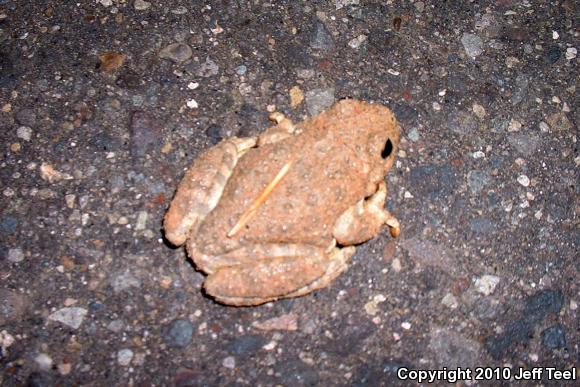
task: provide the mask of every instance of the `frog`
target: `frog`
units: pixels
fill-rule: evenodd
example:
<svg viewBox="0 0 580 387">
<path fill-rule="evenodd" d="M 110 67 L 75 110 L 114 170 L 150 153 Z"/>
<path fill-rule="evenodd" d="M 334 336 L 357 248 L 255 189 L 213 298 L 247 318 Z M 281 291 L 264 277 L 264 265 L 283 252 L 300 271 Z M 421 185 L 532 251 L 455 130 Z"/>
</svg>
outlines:
<svg viewBox="0 0 580 387">
<path fill-rule="evenodd" d="M 347 269 L 357 246 L 373 238 L 387 226 L 392 237 L 400 235 L 400 223 L 385 207 L 387 192 L 386 175 L 393 165 L 402 131 L 393 112 L 385 105 L 345 98 L 317 115 L 295 124 L 282 113 L 275 112 L 270 115 L 273 125 L 259 135 L 226 138 L 200 154 L 187 170 L 176 191 L 163 220 L 164 237 L 175 246 L 185 245 L 187 254 L 198 270 L 205 274 L 203 291 L 220 304 L 235 306 L 253 306 L 282 299 L 302 296 L 325 287 Z"/>
</svg>

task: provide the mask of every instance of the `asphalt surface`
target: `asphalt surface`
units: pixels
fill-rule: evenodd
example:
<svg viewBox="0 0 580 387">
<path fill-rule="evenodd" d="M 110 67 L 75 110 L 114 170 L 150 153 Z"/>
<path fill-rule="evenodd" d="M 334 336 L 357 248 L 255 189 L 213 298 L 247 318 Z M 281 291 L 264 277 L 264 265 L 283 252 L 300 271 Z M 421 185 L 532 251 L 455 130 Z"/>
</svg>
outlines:
<svg viewBox="0 0 580 387">
<path fill-rule="evenodd" d="M 579 167 L 578 142 L 578 5 L 573 1 L 400 2 L 396 1 L 146 1 L 105 0 L 73 2 L 0 0 L 0 125 L 2 142 L 0 220 L 0 385 L 156 385 L 371 386 L 409 383 L 396 377 L 398 370 L 472 369 L 498 366 L 503 376 L 547 366 L 564 371 L 578 366 Z M 347 96 L 391 106 L 405 131 L 395 166 L 388 175 L 388 208 L 402 222 L 402 235 L 394 241 L 386 231 L 359 247 L 349 270 L 327 288 L 304 297 L 251 308 L 235 308 L 218 305 L 199 290 L 204 278 L 186 261 L 183 249 L 173 249 L 162 239 L 161 220 L 180 178 L 195 156 L 227 136 L 258 134 L 268 125 L 268 111 L 277 110 L 300 122 Z M 539 383 L 560 385 L 544 367 Z M 487 384 L 484 380 L 467 380 L 462 385 Z"/>
</svg>

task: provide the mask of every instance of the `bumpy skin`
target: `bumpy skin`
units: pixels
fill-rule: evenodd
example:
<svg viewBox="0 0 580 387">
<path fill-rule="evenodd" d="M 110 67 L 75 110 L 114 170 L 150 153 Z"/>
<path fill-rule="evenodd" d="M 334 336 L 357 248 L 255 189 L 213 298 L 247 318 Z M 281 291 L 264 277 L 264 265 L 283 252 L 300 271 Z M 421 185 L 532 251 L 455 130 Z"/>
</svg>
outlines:
<svg viewBox="0 0 580 387">
<path fill-rule="evenodd" d="M 303 295 L 325 286 L 347 268 L 347 262 L 355 251 L 353 244 L 361 243 L 375 236 L 385 224 L 391 227 L 391 234 L 398 235 L 399 223 L 383 208 L 386 195 L 385 175 L 392 165 L 400 135 L 400 129 L 391 111 L 384 106 L 352 100 L 342 100 L 327 111 L 296 126 L 279 114 L 274 117 L 279 125 L 267 130 L 260 138 L 228 139 L 205 152 L 191 166 L 181 183 L 165 217 L 164 226 L 167 238 L 177 246 L 187 241 L 187 252 L 199 269 L 208 274 L 204 287 L 206 292 L 222 303 L 233 305 L 255 305 L 277 299 Z M 231 238 L 226 235 L 289 160 L 293 166 L 247 224 Z M 336 248 L 337 241 L 343 248 Z"/>
</svg>

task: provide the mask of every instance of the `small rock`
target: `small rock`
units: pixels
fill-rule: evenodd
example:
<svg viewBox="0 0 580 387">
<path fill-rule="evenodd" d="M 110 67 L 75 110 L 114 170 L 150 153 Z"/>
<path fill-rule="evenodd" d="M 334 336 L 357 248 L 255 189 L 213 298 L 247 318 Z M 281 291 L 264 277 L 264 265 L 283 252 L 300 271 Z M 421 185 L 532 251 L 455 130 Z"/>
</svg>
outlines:
<svg viewBox="0 0 580 387">
<path fill-rule="evenodd" d="M 53 363 L 53 359 L 48 355 L 44 353 L 41 353 L 34 358 L 35 362 L 42 371 L 49 371 L 51 368 Z"/>
<path fill-rule="evenodd" d="M 315 27 L 315 31 L 310 43 L 310 46 L 314 49 L 324 51 L 332 50 L 335 46 L 334 40 L 327 30 L 323 23 L 318 22 Z"/>
<path fill-rule="evenodd" d="M 410 141 L 416 142 L 420 139 L 418 131 L 416 127 L 414 127 L 408 132 L 407 136 Z"/>
<path fill-rule="evenodd" d="M 183 15 L 187 13 L 188 11 L 188 9 L 184 6 L 177 6 L 177 7 L 171 10 L 171 14 L 172 13 L 176 15 Z"/>
<path fill-rule="evenodd" d="M 472 108 L 472 110 L 477 117 L 481 119 L 482 119 L 486 116 L 486 112 L 483 106 L 479 104 L 475 103 L 473 103 Z"/>
<path fill-rule="evenodd" d="M 496 276 L 490 275 L 484 275 L 476 280 L 475 285 L 476 292 L 477 291 L 485 296 L 488 296 L 493 293 L 496 287 L 500 283 L 500 278 Z"/>
<path fill-rule="evenodd" d="M 367 302 L 364 307 L 366 313 L 369 315 L 373 316 L 377 314 L 380 310 L 378 306 L 379 304 L 384 302 L 386 301 L 386 297 L 382 294 L 378 294 L 373 297 L 371 301 Z"/>
<path fill-rule="evenodd" d="M 392 261 L 391 266 L 393 270 L 397 273 L 398 273 L 402 270 L 402 266 L 400 261 L 398 258 L 394 258 Z"/>
<path fill-rule="evenodd" d="M 63 376 L 69 375 L 72 370 L 72 364 L 70 363 L 60 363 L 62 364 L 58 364 L 57 367 L 59 374 Z"/>
<path fill-rule="evenodd" d="M 123 273 L 116 275 L 111 282 L 111 284 L 115 293 L 119 293 L 133 287 L 137 288 L 141 287 L 141 281 L 128 271 Z"/>
<path fill-rule="evenodd" d="M 290 105 L 293 109 L 302 103 L 304 99 L 304 95 L 302 91 L 299 86 L 295 86 L 290 89 L 289 95 L 290 93 Z"/>
<path fill-rule="evenodd" d="M 509 124 L 507 128 L 508 132 L 514 132 L 519 131 L 522 127 L 522 126 L 521 122 L 515 119 L 511 119 Z"/>
<path fill-rule="evenodd" d="M 564 112 L 559 112 L 553 114 L 546 119 L 547 123 L 549 127 L 556 131 L 568 131 L 572 128 L 572 124 Z"/>
<path fill-rule="evenodd" d="M 239 337 L 234 340 L 227 345 L 227 350 L 237 356 L 250 355 L 258 351 L 266 344 L 266 340 L 263 336 L 254 334 L 248 334 Z"/>
<path fill-rule="evenodd" d="M 161 142 L 161 125 L 150 113 L 141 111 L 135 111 L 131 117 L 130 127 L 131 139 L 131 153 L 135 156 L 141 157 L 149 153 L 157 147 L 158 147 Z"/>
<path fill-rule="evenodd" d="M 139 211 L 136 224 L 135 226 L 135 230 L 144 230 L 146 227 L 148 216 L 148 215 L 147 211 Z"/>
<path fill-rule="evenodd" d="M 177 347 L 182 348 L 187 346 L 191 343 L 192 339 L 193 331 L 193 326 L 189 320 L 181 319 L 176 319 L 169 325 L 164 336 L 164 340 L 167 345 L 171 347 Z"/>
<path fill-rule="evenodd" d="M 571 48 L 567 48 L 565 56 L 567 60 L 571 60 L 575 58 L 576 58 L 577 54 L 577 49 L 573 47 L 569 47 Z"/>
<path fill-rule="evenodd" d="M 468 172 L 467 178 L 469 187 L 471 192 L 475 194 L 479 193 L 485 186 L 489 184 L 491 180 L 491 177 L 488 172 L 482 171 L 473 170 Z"/>
<path fill-rule="evenodd" d="M 47 163 L 42 163 L 40 167 L 39 167 L 41 178 L 46 181 L 50 183 L 54 183 L 58 182 L 62 180 L 69 180 L 73 178 L 71 175 L 57 171 L 53 166 Z"/>
<path fill-rule="evenodd" d="M 32 134 L 32 130 L 30 127 L 24 126 L 20 126 L 17 130 L 17 137 L 22 139 L 25 141 L 30 141 L 31 139 Z"/>
<path fill-rule="evenodd" d="M 117 319 L 112 321 L 107 325 L 107 329 L 113 332 L 118 333 L 122 331 L 124 326 L 123 321 L 119 319 Z"/>
<path fill-rule="evenodd" d="M 247 70 L 247 67 L 244 65 L 240 65 L 235 68 L 235 72 L 239 75 L 241 76 L 246 74 Z"/>
<path fill-rule="evenodd" d="M 110 7 L 113 3 L 113 1 L 111 0 L 98 0 L 98 2 L 102 5 L 106 7 Z"/>
<path fill-rule="evenodd" d="M 326 89 L 314 89 L 306 92 L 305 98 L 306 100 L 306 106 L 308 111 L 311 116 L 314 116 L 329 108 L 334 103 L 335 99 L 334 94 L 335 92 L 335 88 L 328 88 Z"/>
<path fill-rule="evenodd" d="M 26 312 L 29 302 L 26 296 L 10 290 L 0 288 L 0 326 L 3 326 L 9 323 L 19 321 Z"/>
<path fill-rule="evenodd" d="M 48 316 L 49 320 L 56 321 L 68 326 L 74 329 L 78 329 L 82 323 L 84 318 L 88 312 L 86 309 L 79 307 L 67 307 L 59 310 Z"/>
<path fill-rule="evenodd" d="M 117 361 L 119 365 L 124 366 L 128 366 L 131 362 L 133 358 L 134 354 L 132 350 L 128 349 L 123 349 L 117 352 Z"/>
<path fill-rule="evenodd" d="M 559 46 L 557 45 L 552 45 L 546 52 L 546 58 L 550 64 L 554 64 L 560 59 L 561 55 L 561 50 Z"/>
<path fill-rule="evenodd" d="M 518 183 L 525 187 L 528 187 L 530 184 L 530 179 L 525 175 L 519 175 L 517 179 Z"/>
<path fill-rule="evenodd" d="M 554 349 L 565 348 L 566 346 L 565 331 L 561 324 L 557 324 L 546 329 L 541 333 L 542 339 L 543 344 L 549 349 Z"/>
<path fill-rule="evenodd" d="M 187 107 L 191 109 L 197 109 L 199 106 L 196 100 L 194 99 L 188 99 L 186 103 Z"/>
<path fill-rule="evenodd" d="M 356 49 L 360 47 L 367 39 L 367 36 L 363 34 L 362 34 L 354 38 L 348 42 L 349 47 Z"/>
<path fill-rule="evenodd" d="M 508 142 L 520 153 L 524 155 L 529 156 L 533 154 L 536 150 L 540 144 L 540 140 L 538 136 L 531 134 L 513 134 L 508 138 Z"/>
<path fill-rule="evenodd" d="M 447 293 L 443 298 L 441 301 L 441 303 L 445 306 L 450 308 L 451 309 L 456 309 L 458 306 L 458 302 L 455 296 L 451 293 Z"/>
<path fill-rule="evenodd" d="M 146 10 L 151 7 L 151 3 L 143 0 L 135 0 L 134 5 L 135 10 L 140 11 Z"/>
<path fill-rule="evenodd" d="M 196 76 L 205 78 L 214 76 L 219 73 L 219 68 L 218 64 L 209 57 L 207 57 L 204 63 L 199 64 L 193 66 L 193 72 Z"/>
<path fill-rule="evenodd" d="M 14 249 L 9 249 L 7 258 L 10 262 L 17 263 L 22 262 L 25 258 L 24 254 L 22 250 L 23 249 L 16 248 Z"/>
<path fill-rule="evenodd" d="M 474 58 L 482 54 L 483 50 L 483 43 L 481 39 L 476 35 L 468 33 L 464 33 L 461 39 L 464 48 L 466 53 L 469 57 Z"/>
<path fill-rule="evenodd" d="M 25 108 L 20 110 L 16 113 L 15 118 L 18 123 L 23 126 L 34 127 L 36 123 L 37 116 L 33 109 Z"/>
<path fill-rule="evenodd" d="M 334 2 L 337 10 L 342 8 L 346 6 L 353 5 L 359 5 L 360 1 L 361 0 L 335 0 Z"/>
<path fill-rule="evenodd" d="M 102 72 L 113 73 L 123 66 L 127 55 L 117 52 L 106 52 L 98 56 L 100 63 L 99 68 Z"/>
<path fill-rule="evenodd" d="M 438 367 L 446 367 L 450 369 L 455 369 L 459 367 L 466 368 L 472 368 L 478 363 L 481 345 L 477 341 L 469 339 L 453 331 L 441 329 L 437 329 L 432 332 L 429 344 L 429 348 L 435 357 Z"/>
<path fill-rule="evenodd" d="M 258 329 L 268 331 L 274 330 L 295 331 L 298 329 L 298 316 L 293 313 L 289 313 L 260 322 L 255 322 L 251 325 Z"/>
<path fill-rule="evenodd" d="M 167 59 L 171 60 L 176 63 L 186 62 L 185 61 L 191 58 L 193 52 L 190 46 L 184 43 L 174 43 L 169 45 L 159 52 L 159 57 L 163 59 Z"/>
<path fill-rule="evenodd" d="M 229 356 L 225 358 L 224 358 L 222 362 L 223 367 L 230 369 L 234 369 L 236 365 L 236 362 L 234 357 L 233 356 Z"/>
</svg>

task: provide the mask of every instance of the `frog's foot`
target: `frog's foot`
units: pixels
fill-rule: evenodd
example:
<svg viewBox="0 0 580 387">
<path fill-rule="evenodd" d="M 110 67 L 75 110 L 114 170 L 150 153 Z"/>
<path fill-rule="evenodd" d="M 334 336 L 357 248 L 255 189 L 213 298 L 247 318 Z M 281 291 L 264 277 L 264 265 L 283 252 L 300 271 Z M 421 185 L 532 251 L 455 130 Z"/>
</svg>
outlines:
<svg viewBox="0 0 580 387">
<path fill-rule="evenodd" d="M 278 112 L 274 112 L 269 115 L 269 119 L 277 124 L 277 125 L 267 129 L 264 133 L 259 136 L 258 141 L 258 146 L 260 146 L 277 142 L 287 138 L 291 136 L 296 132 L 296 128 L 290 119 L 286 118 L 282 113 Z"/>
<path fill-rule="evenodd" d="M 396 238 L 400 233 L 400 226 L 398 220 L 387 211 L 384 207 L 387 191 L 385 182 L 381 182 L 378 187 L 377 191 L 370 198 L 360 201 L 345 211 L 337 220 L 334 225 L 333 234 L 339 244 L 346 245 L 358 244 L 366 241 L 378 234 L 380 230 L 385 224 L 389 226 L 391 235 Z"/>
<path fill-rule="evenodd" d="M 335 278 L 347 268 L 347 261 L 355 252 L 354 246 L 342 249 L 335 248 L 329 253 L 325 253 L 323 249 L 317 248 L 315 254 L 309 255 L 284 256 L 248 261 L 244 264 L 222 267 L 207 277 L 204 286 L 206 292 L 220 302 L 228 305 L 243 306 L 257 305 L 282 298 L 298 297 L 326 286 Z"/>
<path fill-rule="evenodd" d="M 238 138 L 234 137 L 223 141 L 206 151 L 194 161 L 179 184 L 178 188 L 164 219 L 165 236 L 173 244 L 178 246 L 183 244 L 192 231 L 195 232 L 197 228 L 206 215 L 215 208 L 222 194 L 224 188 L 239 158 L 248 150 L 256 144 L 256 137 Z"/>
</svg>

